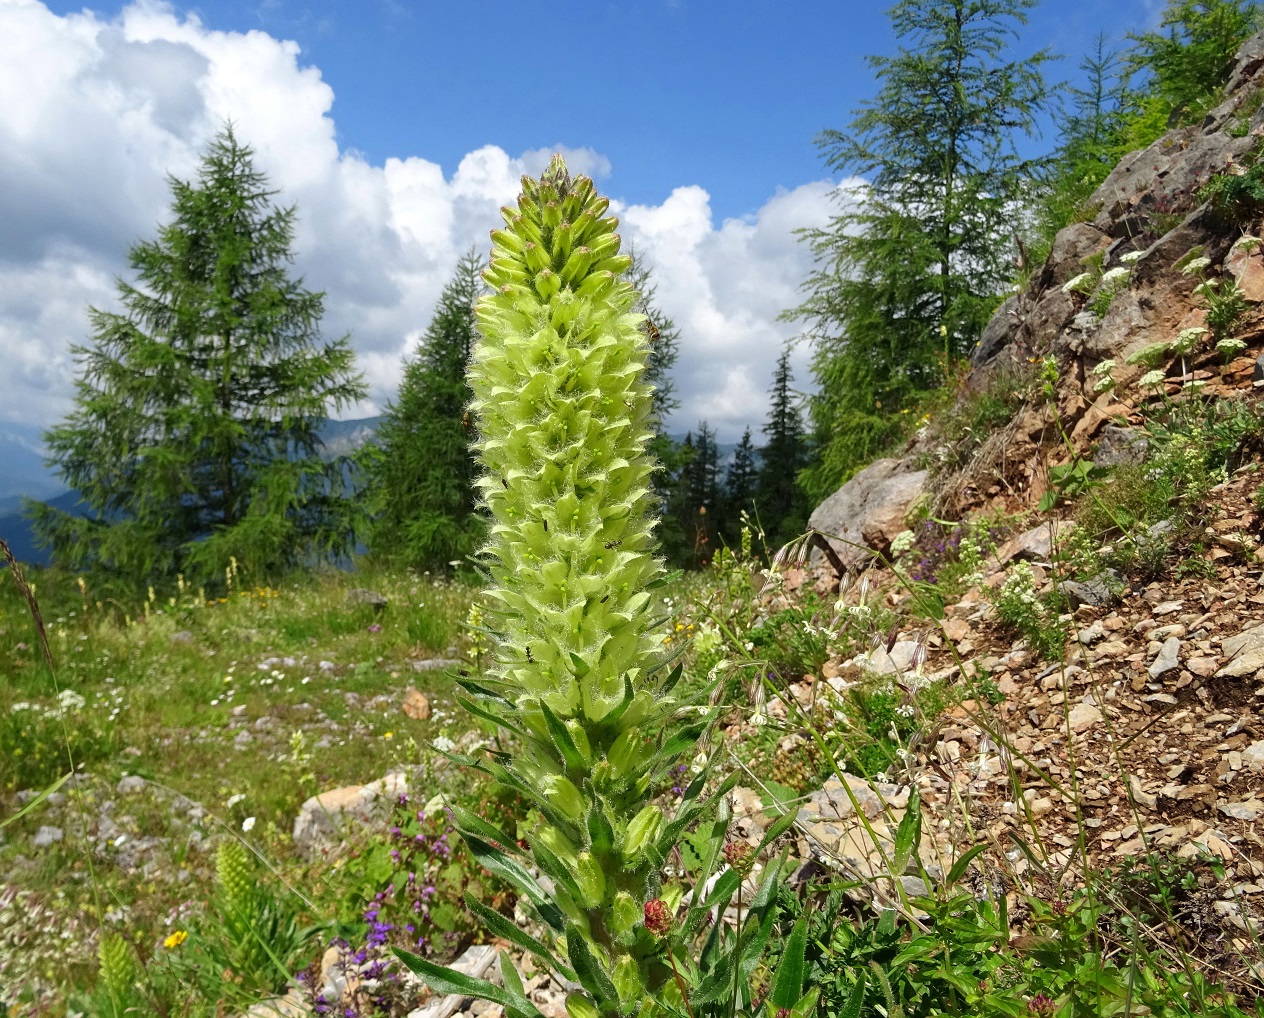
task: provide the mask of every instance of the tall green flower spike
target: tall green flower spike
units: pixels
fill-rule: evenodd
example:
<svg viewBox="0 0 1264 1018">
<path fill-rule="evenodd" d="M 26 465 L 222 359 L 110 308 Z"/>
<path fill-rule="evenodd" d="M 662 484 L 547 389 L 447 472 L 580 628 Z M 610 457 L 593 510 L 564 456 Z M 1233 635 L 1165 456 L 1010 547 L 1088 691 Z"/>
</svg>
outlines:
<svg viewBox="0 0 1264 1018">
<path fill-rule="evenodd" d="M 572 180 L 558 156 L 538 183 L 526 177 L 517 208 L 505 207 L 506 230 L 493 232 L 494 248 L 486 279 L 495 291 L 476 306 L 482 340 L 473 353 L 470 376 L 481 439 L 477 445 L 486 473 L 480 488 L 494 519 L 488 548 L 501 633 L 493 672 L 521 692 L 519 706 L 536 717 L 541 735 L 546 735 L 537 704 L 546 704 L 558 717 L 596 726 L 623 703 L 628 683 L 637 686 L 640 663 L 656 646 L 645 632 L 646 584 L 661 573 L 653 549 L 649 458 L 651 389 L 641 381 L 648 352 L 641 315 L 630 314 L 636 292 L 618 278 L 631 261 L 618 253 L 617 219 L 605 215 L 609 203 L 584 176 Z"/>
<path fill-rule="evenodd" d="M 657 669 L 661 639 L 648 631 L 649 586 L 660 578 L 663 567 L 655 557 L 649 456 L 651 389 L 642 379 L 649 348 L 640 316 L 630 312 L 637 294 L 620 276 L 629 268 L 608 203 L 585 177 L 570 177 L 559 156 L 538 181 L 525 177 L 517 207 L 505 207 L 485 278 L 493 291 L 476 306 L 481 339 L 469 367 L 484 475 L 480 492 L 492 518 L 485 555 L 492 579 L 486 622 L 495 644 L 488 675 L 466 681 L 466 708 L 516 734 L 514 752 L 466 762 L 508 784 L 532 807 L 527 822 L 528 861 L 548 878 L 548 892 L 512 855 L 523 855 L 512 836 L 459 809 L 454 812 L 463 837 L 481 863 L 511 882 L 556 938 L 546 946 L 471 899 L 470 908 L 495 932 L 583 987 L 567 1000 L 572 1018 L 612 1018 L 644 1009 L 670 977 L 663 939 L 644 928 L 644 908 L 658 895 L 662 859 L 681 829 L 699 814 L 697 781 L 671 826 L 650 801 L 651 777 L 694 741 L 707 719 L 680 707 L 670 694 L 680 670 Z M 481 995 L 502 1004 L 511 1018 L 537 1014 L 508 974 L 503 989 L 400 953 L 435 989 Z"/>
</svg>

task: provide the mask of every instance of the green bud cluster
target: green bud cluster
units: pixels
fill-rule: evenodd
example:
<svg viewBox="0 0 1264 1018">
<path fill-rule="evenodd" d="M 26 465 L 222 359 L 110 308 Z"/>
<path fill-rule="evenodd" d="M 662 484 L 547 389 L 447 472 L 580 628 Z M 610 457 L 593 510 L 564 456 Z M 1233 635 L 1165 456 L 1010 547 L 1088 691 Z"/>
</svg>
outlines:
<svg viewBox="0 0 1264 1018">
<path fill-rule="evenodd" d="M 571 966 L 586 991 L 567 1000 L 571 1015 L 628 1015 L 651 990 L 662 948 L 642 927 L 642 908 L 657 893 L 662 812 L 649 803 L 650 772 L 665 734 L 675 728 L 676 705 L 651 667 L 662 640 L 648 630 L 649 586 L 663 571 L 654 553 L 650 446 L 651 389 L 642 378 L 649 350 L 641 315 L 631 313 L 637 294 L 620 276 L 629 268 L 607 201 L 584 176 L 571 178 L 559 156 L 538 181 L 525 176 L 517 205 L 502 209 L 505 227 L 492 233 L 493 251 L 484 277 L 492 290 L 475 308 L 481 339 L 471 355 L 470 378 L 484 476 L 479 489 L 492 519 L 484 555 L 492 578 L 485 620 L 495 639 L 491 665 L 475 693 L 483 712 L 519 734 L 516 751 L 494 759 L 486 768 L 533 803 L 527 839 L 533 861 L 550 879 Z"/>
</svg>

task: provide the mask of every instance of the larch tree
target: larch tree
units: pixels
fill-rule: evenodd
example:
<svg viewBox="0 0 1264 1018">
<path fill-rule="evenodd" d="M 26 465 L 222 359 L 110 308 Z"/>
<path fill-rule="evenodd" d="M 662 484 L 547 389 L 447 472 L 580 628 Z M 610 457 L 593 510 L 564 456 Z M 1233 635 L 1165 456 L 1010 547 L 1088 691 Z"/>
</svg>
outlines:
<svg viewBox="0 0 1264 1018">
<path fill-rule="evenodd" d="M 327 342 L 320 334 L 324 295 L 307 289 L 289 274 L 296 212 L 275 206 L 265 175 L 254 168 L 252 151 L 226 126 L 209 145 L 194 183 L 171 178 L 172 218 L 154 240 L 135 244 L 128 254 L 137 282 L 117 282 L 122 313 L 91 308 L 92 344 L 73 348 L 79 363 L 75 405 L 66 419 L 46 434 L 51 463 L 89 510 L 80 516 L 28 502 L 36 530 L 59 564 L 137 582 L 183 573 L 196 582 L 214 582 L 232 562 L 263 580 L 297 563 L 348 553 L 359 515 L 345 463 L 323 455 L 318 430 L 328 417 L 367 395 L 347 338 Z"/>
<path fill-rule="evenodd" d="M 814 348 L 813 371 L 820 389 L 810 408 L 821 459 L 803 478 L 811 495 L 820 500 L 899 433 L 899 411 L 945 377 L 946 361 L 969 352 L 1010 281 L 1013 266 L 1011 238 L 1013 210 L 1036 169 L 1016 148 L 1020 137 L 1034 135 L 1048 94 L 1040 68 L 1051 56 L 1046 50 L 1015 59 L 1009 46 L 1037 0 L 902 0 L 888 11 L 899 44 L 895 56 L 868 58 L 880 85 L 876 97 L 859 108 L 847 131 L 827 130 L 816 139 L 830 169 L 849 175 L 838 193 L 840 211 L 822 228 L 803 231 L 817 264 L 805 285 L 806 300 L 786 317 L 803 321 Z"/>
</svg>

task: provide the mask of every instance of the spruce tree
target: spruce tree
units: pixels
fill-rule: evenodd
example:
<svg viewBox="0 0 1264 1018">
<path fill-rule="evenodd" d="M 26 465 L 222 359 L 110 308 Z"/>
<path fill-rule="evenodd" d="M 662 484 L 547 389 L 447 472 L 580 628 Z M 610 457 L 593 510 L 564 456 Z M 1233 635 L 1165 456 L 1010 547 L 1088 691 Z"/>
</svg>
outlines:
<svg viewBox="0 0 1264 1018">
<path fill-rule="evenodd" d="M 806 497 L 797 482 L 798 475 L 808 464 L 809 450 L 798 397 L 794 391 L 789 351 L 783 351 L 778 361 L 770 393 L 770 407 L 768 419 L 762 430 L 768 441 L 760 450 L 761 467 L 759 471 L 756 499 L 763 528 L 775 545 L 784 544 L 805 530 L 808 510 Z"/>
<path fill-rule="evenodd" d="M 662 553 L 669 562 L 679 564 L 685 555 L 689 542 L 678 515 L 671 509 L 677 475 L 686 465 L 684 446 L 668 434 L 666 422 L 681 403 L 675 395 L 673 372 L 679 353 L 680 330 L 656 303 L 656 288 L 649 265 L 637 251 L 629 246 L 625 249 L 632 262 L 626 278 L 639 295 L 633 309 L 646 317 L 645 329 L 650 339 L 649 350 L 644 378 L 653 389 L 651 399 L 653 436 L 649 449 L 655 465 L 651 478 L 651 485 L 659 507 L 658 537 Z"/>
<path fill-rule="evenodd" d="M 478 471 L 470 445 L 473 435 L 467 408 L 474 397 L 465 376 L 476 337 L 473 306 L 484 291 L 481 260 L 471 251 L 458 261 L 454 275 L 441 294 L 433 316 L 413 358 L 406 366 L 397 399 L 385 412 L 376 444 L 364 447 L 362 459 L 367 469 L 371 517 L 367 543 L 373 555 L 393 558 L 419 568 L 444 571 L 477 550 L 485 536 L 481 515 L 476 512 Z"/>
<path fill-rule="evenodd" d="M 75 409 L 45 436 L 51 463 L 90 510 L 82 517 L 28 502 L 36 530 L 61 566 L 97 569 L 134 583 L 182 572 L 197 582 L 215 581 L 235 558 L 238 567 L 265 579 L 294 564 L 349 551 L 359 511 L 348 487 L 347 464 L 322 458 L 318 429 L 329 415 L 366 395 L 347 338 L 324 342 L 319 331 L 324 295 L 306 289 L 288 274 L 296 209 L 275 207 L 265 175 L 254 168 L 251 152 L 227 125 L 209 145 L 195 183 L 170 178 L 173 217 L 153 241 L 138 243 L 128 252 L 137 283 L 117 282 L 123 314 L 90 308 L 93 343 L 73 348 L 79 364 Z"/>
<path fill-rule="evenodd" d="M 721 494 L 718 449 L 715 433 L 706 421 L 701 421 L 696 437 L 691 434 L 685 441 L 692 452 L 682 470 L 684 496 L 681 523 L 689 544 L 684 562 L 691 568 L 699 568 L 709 563 L 717 547 Z"/>
<path fill-rule="evenodd" d="M 877 96 L 858 110 L 847 131 L 827 130 L 817 138 L 830 169 L 864 179 L 864 186 L 838 194 L 842 208 L 826 227 L 804 231 L 817 263 L 805 285 L 806 301 L 787 316 L 805 321 L 814 349 L 813 371 L 820 389 L 810 408 L 822 459 L 804 478 L 813 497 L 820 500 L 899 433 L 899 410 L 944 378 L 945 360 L 969 352 L 1011 278 L 1013 209 L 1035 170 L 1015 149 L 1018 135 L 1033 135 L 1047 95 L 1040 68 L 1051 56 L 1046 52 L 1008 60 L 1008 44 L 1036 0 L 902 0 L 888 11 L 900 45 L 894 57 L 870 57 L 879 85 Z"/>
<path fill-rule="evenodd" d="M 725 475 L 722 521 L 721 532 L 724 539 L 729 545 L 735 545 L 739 537 L 741 528 L 741 513 L 753 513 L 758 481 L 757 453 L 753 443 L 750 428 L 747 427 L 735 449 Z"/>
</svg>

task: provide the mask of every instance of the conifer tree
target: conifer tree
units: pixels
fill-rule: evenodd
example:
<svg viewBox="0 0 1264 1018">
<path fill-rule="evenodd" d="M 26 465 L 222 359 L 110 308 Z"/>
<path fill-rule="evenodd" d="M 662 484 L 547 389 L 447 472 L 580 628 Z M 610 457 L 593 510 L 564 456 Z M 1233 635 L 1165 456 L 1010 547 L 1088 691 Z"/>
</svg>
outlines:
<svg viewBox="0 0 1264 1018">
<path fill-rule="evenodd" d="M 793 374 L 789 363 L 790 355 L 788 349 L 779 356 L 770 393 L 770 407 L 768 419 L 762 430 L 768 441 L 760 450 L 761 465 L 758 476 L 757 501 L 762 525 L 774 544 L 783 544 L 803 532 L 806 527 L 808 511 L 806 497 L 797 482 L 798 475 L 808 464 L 808 445 L 797 394 L 793 390 Z"/>
<path fill-rule="evenodd" d="M 753 512 L 759 477 L 756 450 L 753 443 L 750 428 L 746 427 L 726 471 L 724 489 L 724 507 L 721 531 L 725 541 L 731 545 L 735 544 L 740 534 L 742 512 Z"/>
<path fill-rule="evenodd" d="M 626 251 L 632 262 L 626 278 L 639 295 L 633 309 L 646 317 L 645 329 L 650 338 L 649 351 L 644 378 L 653 389 L 651 398 L 653 438 L 648 449 L 655 462 L 651 485 L 659 506 L 658 536 L 662 553 L 668 561 L 677 564 L 682 561 L 689 543 L 680 518 L 673 508 L 673 495 L 679 473 L 687 465 L 684 446 L 667 434 L 667 421 L 681 403 L 676 396 L 673 372 L 679 353 L 680 332 L 675 323 L 656 304 L 656 288 L 649 265 L 637 251 L 629 246 Z"/>
<path fill-rule="evenodd" d="M 1131 99 L 1127 66 L 1122 53 L 1108 48 L 1105 35 L 1098 34 L 1093 51 L 1079 63 L 1085 82 L 1084 87 L 1066 86 L 1066 99 L 1057 119 L 1061 140 L 1036 189 L 1035 212 L 1035 242 L 1029 253 L 1027 268 L 1037 269 L 1042 265 L 1057 232 L 1080 216 L 1085 203 L 1125 153 L 1122 133 Z"/>
<path fill-rule="evenodd" d="M 1169 0 L 1160 21 L 1160 31 L 1129 36 L 1134 45 L 1128 57 L 1132 70 L 1143 75 L 1143 89 L 1134 94 L 1135 102 L 1125 132 L 1126 149 L 1147 145 L 1177 123 L 1193 123 L 1219 101 L 1242 42 L 1260 27 L 1260 9 L 1255 0 Z"/>
<path fill-rule="evenodd" d="M 481 515 L 476 514 L 478 469 L 470 446 L 473 435 L 467 409 L 473 397 L 465 375 L 476 338 L 473 307 L 485 289 L 480 275 L 485 266 L 472 250 L 459 260 L 454 275 L 443 291 L 429 325 L 405 371 L 396 401 L 386 409 L 376 444 L 365 446 L 361 454 L 370 480 L 368 487 L 372 517 L 367 542 L 371 553 L 437 571 L 447 571 L 451 562 L 463 560 L 480 546 L 485 536 Z"/>
<path fill-rule="evenodd" d="M 209 145 L 195 183 L 170 178 L 173 217 L 153 241 L 138 243 L 128 252 L 137 283 L 117 282 L 123 314 L 90 308 L 93 343 L 73 348 L 79 363 L 76 403 L 68 418 L 46 434 L 51 463 L 91 510 L 83 517 L 28 502 L 35 527 L 59 565 L 97 569 L 134 582 L 182 572 L 197 582 L 218 578 L 231 561 L 263 578 L 300 561 L 349 551 L 359 511 L 348 487 L 346 463 L 322 458 L 318 427 L 334 412 L 366 395 L 347 338 L 324 342 L 319 331 L 324 295 L 306 289 L 288 274 L 296 209 L 275 207 L 265 175 L 254 168 L 251 152 L 227 125 Z"/>
<path fill-rule="evenodd" d="M 1040 72 L 1048 52 L 1009 60 L 1008 44 L 1036 0 L 902 0 L 888 11 L 900 46 L 895 56 L 869 58 L 879 83 L 878 95 L 858 110 L 847 131 L 826 130 L 817 139 L 830 169 L 864 179 L 863 187 L 839 192 L 841 209 L 826 227 L 804 231 L 817 263 L 805 286 L 807 300 L 787 316 L 805 321 L 814 349 L 813 371 L 820 388 L 811 408 L 821 459 L 804 477 L 812 498 L 820 500 L 898 434 L 898 411 L 944 378 L 945 359 L 965 354 L 972 347 L 1010 279 L 1012 211 L 1034 169 L 1016 150 L 1017 136 L 1033 134 L 1048 95 Z"/>
<path fill-rule="evenodd" d="M 678 554 L 677 564 L 690 568 L 698 568 L 707 564 L 713 555 L 717 545 L 719 515 L 722 503 L 717 443 L 714 432 L 704 420 L 696 433 L 689 432 L 681 446 L 681 465 L 676 474 L 675 490 L 668 504 L 685 542 Z"/>
</svg>

